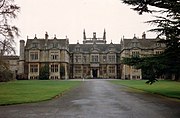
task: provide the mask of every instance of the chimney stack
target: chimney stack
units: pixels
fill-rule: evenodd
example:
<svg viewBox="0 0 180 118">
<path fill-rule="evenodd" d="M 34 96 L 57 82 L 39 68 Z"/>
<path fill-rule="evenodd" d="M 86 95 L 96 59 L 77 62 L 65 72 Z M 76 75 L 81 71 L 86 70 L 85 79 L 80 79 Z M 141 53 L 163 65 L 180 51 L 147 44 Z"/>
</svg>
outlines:
<svg viewBox="0 0 180 118">
<path fill-rule="evenodd" d="M 46 39 L 48 39 L 48 33 L 46 31 L 45 38 Z"/>
<path fill-rule="evenodd" d="M 146 35 L 145 32 L 143 32 L 142 37 L 142 39 L 146 39 Z"/>
</svg>

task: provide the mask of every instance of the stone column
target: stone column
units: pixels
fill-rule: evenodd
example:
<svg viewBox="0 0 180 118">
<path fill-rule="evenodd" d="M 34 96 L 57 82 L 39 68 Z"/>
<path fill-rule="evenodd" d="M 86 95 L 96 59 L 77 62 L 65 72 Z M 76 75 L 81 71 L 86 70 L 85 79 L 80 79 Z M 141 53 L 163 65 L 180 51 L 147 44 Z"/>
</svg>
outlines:
<svg viewBox="0 0 180 118">
<path fill-rule="evenodd" d="M 94 70 L 90 69 L 91 78 L 93 78 L 92 71 Z"/>
<path fill-rule="evenodd" d="M 126 65 L 124 65 L 124 79 L 126 79 Z"/>
<path fill-rule="evenodd" d="M 142 79 L 142 70 L 140 68 L 140 78 L 138 79 Z"/>
<path fill-rule="evenodd" d="M 68 72 L 67 68 L 67 64 L 65 64 L 65 80 L 69 79 L 68 78 L 68 73 L 66 72 Z"/>
<path fill-rule="evenodd" d="M 99 69 L 97 69 L 97 78 L 99 78 Z"/>
</svg>

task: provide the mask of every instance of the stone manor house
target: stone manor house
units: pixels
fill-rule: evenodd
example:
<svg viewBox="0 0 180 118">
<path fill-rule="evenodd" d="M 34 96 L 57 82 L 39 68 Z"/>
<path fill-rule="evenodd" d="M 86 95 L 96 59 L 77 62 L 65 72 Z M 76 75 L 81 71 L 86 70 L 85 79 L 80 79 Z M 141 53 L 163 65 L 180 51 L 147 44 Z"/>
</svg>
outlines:
<svg viewBox="0 0 180 118">
<path fill-rule="evenodd" d="M 83 40 L 82 44 L 78 42 L 75 44 L 70 44 L 68 38 L 62 39 L 58 39 L 55 35 L 53 39 L 49 39 L 47 32 L 44 38 L 37 38 L 35 35 L 34 39 L 27 39 L 26 44 L 24 40 L 20 40 L 20 52 L 19 61 L 18 74 L 23 74 L 27 75 L 28 79 L 38 79 L 40 70 L 45 64 L 49 66 L 49 74 L 50 74 L 49 78 L 52 79 L 85 78 L 109 78 L 130 79 L 142 79 L 141 70 L 138 70 L 133 67 L 121 64 L 122 57 L 138 56 L 142 56 L 162 53 L 165 47 L 165 46 L 157 42 L 160 38 L 147 39 L 145 33 L 143 33 L 142 38 L 138 38 L 135 36 L 131 39 L 124 39 L 126 38 L 121 39 L 119 44 L 115 44 L 113 43 L 107 44 L 106 37 L 106 31 L 104 30 L 102 37 L 97 37 L 96 32 L 93 32 L 92 38 L 86 37 L 85 29 L 83 35 Z"/>
</svg>

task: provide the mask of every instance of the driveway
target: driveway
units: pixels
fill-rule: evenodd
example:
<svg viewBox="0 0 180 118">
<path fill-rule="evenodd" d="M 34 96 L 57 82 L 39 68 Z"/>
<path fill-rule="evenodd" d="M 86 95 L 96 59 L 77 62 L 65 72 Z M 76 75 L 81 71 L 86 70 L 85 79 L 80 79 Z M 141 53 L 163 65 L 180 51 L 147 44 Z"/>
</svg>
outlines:
<svg viewBox="0 0 180 118">
<path fill-rule="evenodd" d="M 90 81 L 84 81 L 81 86 L 70 91 L 64 94 L 62 97 L 51 100 L 38 103 L 25 104 L 17 105 L 4 106 L 0 106 L 0 118 L 180 118 L 180 104 L 179 100 L 175 101 L 167 98 L 155 95 L 148 94 L 143 92 L 138 92 L 119 85 L 115 85 L 105 80 L 92 80 Z"/>
</svg>

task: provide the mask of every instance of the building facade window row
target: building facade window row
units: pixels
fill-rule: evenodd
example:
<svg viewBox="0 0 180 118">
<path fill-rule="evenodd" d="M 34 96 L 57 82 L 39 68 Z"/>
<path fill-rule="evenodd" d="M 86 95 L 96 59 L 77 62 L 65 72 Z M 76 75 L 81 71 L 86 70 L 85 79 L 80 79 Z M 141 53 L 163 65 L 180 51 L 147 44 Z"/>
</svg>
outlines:
<svg viewBox="0 0 180 118">
<path fill-rule="evenodd" d="M 99 62 L 99 56 L 97 55 L 92 55 L 91 58 L 91 62 Z"/>
<path fill-rule="evenodd" d="M 30 59 L 33 60 L 38 60 L 39 58 L 39 53 L 37 52 L 30 52 Z"/>
<path fill-rule="evenodd" d="M 59 68 L 58 64 L 52 64 L 50 68 L 50 69 L 52 73 L 56 73 L 60 70 L 57 68 Z"/>
<path fill-rule="evenodd" d="M 69 44 L 69 38 L 63 39 L 58 39 L 56 38 L 52 39 L 48 39 L 48 34 L 45 35 L 45 39 L 43 40 L 36 37 L 33 39 L 27 39 L 26 46 L 24 41 L 20 41 L 20 65 L 20 72 L 18 73 L 23 73 L 27 74 L 29 79 L 37 78 L 41 66 L 45 63 L 49 64 L 50 79 L 58 79 L 63 77 L 68 78 L 77 78 L 75 77 L 84 78 L 82 77 L 91 78 L 119 78 L 126 79 L 124 78 L 131 79 L 142 79 L 142 75 L 141 70 L 138 70 L 133 67 L 130 67 L 121 63 L 122 57 L 142 57 L 147 55 L 160 54 L 163 52 L 162 45 L 157 43 L 157 39 L 151 39 L 146 40 L 146 36 L 141 39 L 135 37 L 131 39 L 122 39 L 120 44 L 114 44 L 111 42 L 110 44 L 106 44 L 106 33 L 104 30 L 103 38 L 97 37 L 95 32 L 91 38 L 87 38 L 84 30 L 83 35 L 83 44 L 78 43 L 76 44 Z M 30 70 L 26 71 L 25 67 Z M 61 69 L 63 73 L 61 75 Z"/>
<path fill-rule="evenodd" d="M 30 64 L 30 73 L 37 73 L 38 71 L 38 64 Z"/>
<path fill-rule="evenodd" d="M 59 60 L 59 52 L 52 52 L 50 53 L 51 59 L 52 60 Z"/>
<path fill-rule="evenodd" d="M 140 52 L 138 51 L 133 51 L 132 53 L 132 57 L 140 57 Z"/>
<path fill-rule="evenodd" d="M 110 54 L 103 55 L 97 54 L 99 55 L 95 54 L 88 54 L 84 55 L 82 54 L 78 54 L 80 55 L 77 54 L 75 55 L 74 56 L 74 63 L 84 63 L 95 62 L 106 63 L 104 62 L 111 63 L 116 63 L 116 54 L 112 54 L 108 55 Z M 90 59 L 89 57 L 88 59 L 89 56 L 89 55 L 90 55 Z M 87 55 L 88 55 L 88 56 L 85 56 Z"/>
</svg>

